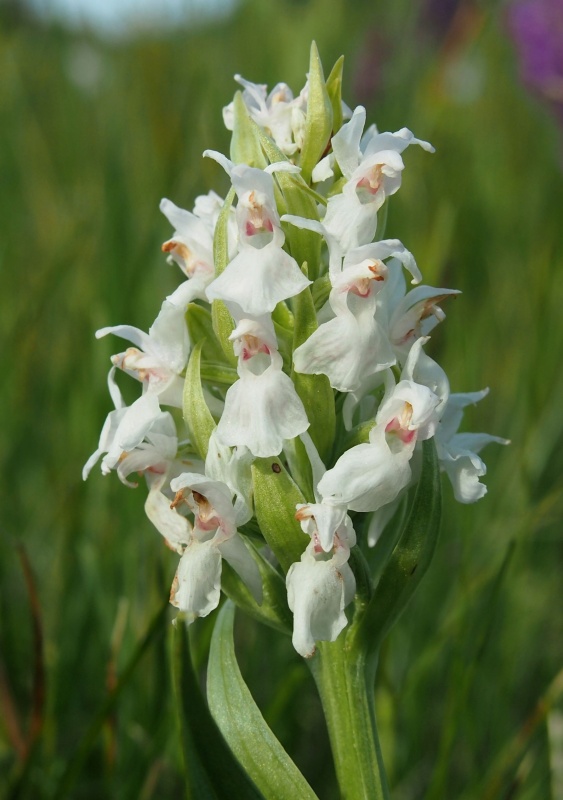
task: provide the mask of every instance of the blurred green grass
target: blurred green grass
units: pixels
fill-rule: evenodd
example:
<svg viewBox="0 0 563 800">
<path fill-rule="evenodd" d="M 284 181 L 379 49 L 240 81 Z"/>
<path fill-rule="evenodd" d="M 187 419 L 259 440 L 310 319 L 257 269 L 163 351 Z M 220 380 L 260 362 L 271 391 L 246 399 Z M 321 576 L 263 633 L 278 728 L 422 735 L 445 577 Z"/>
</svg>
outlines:
<svg viewBox="0 0 563 800">
<path fill-rule="evenodd" d="M 0 17 L 0 227 L 2 370 L 0 597 L 1 696 L 4 714 L 0 721 L 0 791 L 11 797 L 51 798 L 115 677 L 123 670 L 168 591 L 175 563 L 143 514 L 143 496 L 95 473 L 84 485 L 80 474 L 111 404 L 104 379 L 114 342 L 93 340 L 96 328 L 124 321 L 146 329 L 178 277 L 159 251 L 170 230 L 157 208 L 162 195 L 189 209 L 197 193 L 226 188 L 216 166 L 200 157 L 206 147 L 228 152 L 228 133 L 222 128 L 221 109 L 234 94 L 233 73 L 271 85 L 282 79 L 298 92 L 304 82 L 310 39 L 316 38 L 326 70 L 344 52 L 347 103 L 366 102 L 369 119 L 390 130 L 406 125 L 438 148 L 435 156 L 409 151 L 403 189 L 391 202 L 387 231 L 414 251 L 427 283 L 463 289 L 433 339 L 431 351 L 446 368 L 455 392 L 491 386 L 491 396 L 468 414 L 467 427 L 512 438 L 511 447 L 487 451 L 489 495 L 476 506 L 456 506 L 447 487 L 442 541 L 432 571 L 382 652 L 377 700 L 383 744 L 396 799 L 457 797 L 552 798 L 552 767 L 560 756 L 542 720 L 528 725 L 550 682 L 563 667 L 562 562 L 563 377 L 559 368 L 563 342 L 561 216 L 563 196 L 560 133 L 545 109 L 519 85 L 501 10 L 475 6 L 454 32 L 439 38 L 424 29 L 416 3 L 251 0 L 224 22 L 112 42 Z M 167 798 L 183 791 L 165 634 L 150 647 L 76 776 L 69 798 Z M 241 668 L 271 725 L 323 799 L 335 797 L 321 714 L 308 673 L 288 644 L 241 618 L 238 631 Z M 34 573 L 43 638 L 46 695 L 42 730 L 30 758 L 17 758 L 18 726 L 24 740 L 32 717 L 35 655 L 30 601 L 17 544 L 24 548 Z M 98 65 L 99 81 L 86 89 L 76 83 L 76 71 L 84 61 Z M 522 727 L 526 734 L 503 770 L 500 756 Z M 201 620 L 196 632 L 202 660 L 210 625 Z"/>
</svg>

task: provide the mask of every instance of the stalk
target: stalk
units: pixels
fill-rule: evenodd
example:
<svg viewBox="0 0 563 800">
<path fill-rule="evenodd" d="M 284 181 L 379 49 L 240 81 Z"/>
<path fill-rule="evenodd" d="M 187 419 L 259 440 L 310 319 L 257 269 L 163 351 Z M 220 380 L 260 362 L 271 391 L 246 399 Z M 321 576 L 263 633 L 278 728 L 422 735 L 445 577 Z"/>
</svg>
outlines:
<svg viewBox="0 0 563 800">
<path fill-rule="evenodd" d="M 341 636 L 334 642 L 319 643 L 317 654 L 309 664 L 320 695 L 329 734 L 342 800 L 389 800 L 390 796 L 377 732 L 374 705 L 374 686 L 375 660 L 367 662 L 364 654 L 346 646 L 346 637 Z"/>
</svg>

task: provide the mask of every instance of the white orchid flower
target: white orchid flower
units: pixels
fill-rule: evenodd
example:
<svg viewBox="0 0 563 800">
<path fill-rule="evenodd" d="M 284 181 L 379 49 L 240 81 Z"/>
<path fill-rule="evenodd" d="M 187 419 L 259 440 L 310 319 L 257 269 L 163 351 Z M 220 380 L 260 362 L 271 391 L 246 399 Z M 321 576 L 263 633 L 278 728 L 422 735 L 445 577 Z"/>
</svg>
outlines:
<svg viewBox="0 0 563 800">
<path fill-rule="evenodd" d="M 161 413 L 157 397 L 153 395 L 145 395 L 137 400 L 129 407 L 121 405 L 109 413 L 103 426 L 97 450 L 89 458 L 84 466 L 82 476 L 85 481 L 91 470 L 103 454 L 102 473 L 109 474 L 125 456 L 139 446 L 143 441 L 148 433 L 158 420 Z M 123 480 L 123 470 L 119 478 Z"/>
<path fill-rule="evenodd" d="M 316 525 L 309 525 L 313 517 L 303 516 L 305 507 L 300 506 L 296 516 L 306 525 L 311 541 L 302 555 L 300 561 L 291 565 L 286 577 L 288 604 L 294 615 L 293 646 L 305 658 L 313 657 L 315 650 L 315 642 L 319 640 L 334 641 L 348 623 L 344 608 L 353 600 L 356 587 L 355 577 L 348 563 L 351 548 L 355 543 L 355 535 L 351 522 L 347 516 L 334 533 L 330 556 L 322 547 Z M 308 506 L 312 510 L 321 516 L 318 506 Z"/>
<path fill-rule="evenodd" d="M 237 515 L 231 501 L 231 491 L 225 484 L 195 473 L 185 473 L 171 481 L 171 488 L 176 494 L 172 507 L 175 514 L 178 506 L 185 504 L 194 515 L 194 523 L 189 540 L 183 550 L 172 586 L 170 603 L 186 614 L 189 623 L 198 617 L 206 616 L 219 604 L 222 558 L 226 559 L 246 583 L 257 601 L 261 603 L 262 591 L 260 574 L 256 564 L 237 531 Z M 181 537 L 186 534 L 179 528 Z"/>
<path fill-rule="evenodd" d="M 176 263 L 190 280 L 191 298 L 205 300 L 205 288 L 212 281 L 215 274 L 213 256 L 213 231 L 199 218 L 194 214 L 178 207 L 165 197 L 160 204 L 160 209 L 175 229 L 172 238 L 162 244 L 162 251 L 168 254 L 168 261 Z"/>
<path fill-rule="evenodd" d="M 327 374 L 332 387 L 347 392 L 356 390 L 365 378 L 393 365 L 396 359 L 390 343 L 376 316 L 377 295 L 384 285 L 387 275 L 387 267 L 382 260 L 391 257 L 399 258 L 411 271 L 415 280 L 420 276 L 412 256 L 398 240 L 385 240 L 353 249 L 346 255 L 340 272 L 333 271 L 330 276 L 332 287 L 328 302 L 336 316 L 323 324 L 294 352 L 295 369 L 299 372 L 310 374 Z"/>
<path fill-rule="evenodd" d="M 366 117 L 365 109 L 361 106 L 356 108 L 350 121 L 344 125 L 332 139 L 333 154 L 346 180 L 342 192 L 329 198 L 323 225 L 340 243 L 345 252 L 357 246 L 370 242 L 375 234 L 377 223 L 377 213 L 387 197 L 397 192 L 401 184 L 401 175 L 404 165 L 400 154 L 411 144 L 418 144 L 430 153 L 435 151 L 429 143 L 415 138 L 409 130 L 404 128 L 394 133 L 379 133 L 373 131 L 361 141 Z M 323 179 L 329 174 L 324 169 Z"/>
<path fill-rule="evenodd" d="M 281 170 L 293 172 L 300 170 L 287 162 L 282 162 L 269 165 L 264 171 L 243 165 L 234 165 L 223 155 L 214 151 L 205 151 L 204 155 L 208 155 L 218 161 L 229 174 L 238 197 L 236 216 L 239 229 L 239 251 L 223 272 L 208 286 L 206 294 L 209 301 L 220 299 L 230 303 L 236 303 L 247 315 L 258 316 L 273 311 L 277 303 L 299 293 L 311 283 L 303 274 L 294 259 L 282 249 L 285 237 L 275 203 L 272 173 Z"/>
<path fill-rule="evenodd" d="M 252 119 L 270 135 L 284 154 L 291 157 L 300 147 L 300 133 L 302 122 L 306 109 L 306 87 L 296 99 L 286 83 L 278 83 L 268 94 L 266 85 L 256 84 L 246 80 L 239 75 L 235 75 L 235 80 L 244 88 L 242 98 Z M 223 109 L 223 117 L 226 128 L 232 131 L 234 126 L 234 119 L 233 102 Z"/>
<path fill-rule="evenodd" d="M 410 460 L 417 442 L 429 438 L 434 434 L 439 420 L 438 410 L 442 399 L 425 385 L 415 383 L 410 377 L 415 369 L 423 341 L 422 339 L 412 350 L 399 383 L 395 385 L 390 372 L 387 377 L 388 388 L 377 413 L 374 426 L 369 435 L 369 442 L 358 445 L 345 452 L 338 460 L 333 468 L 325 473 L 318 485 L 318 490 L 325 502 L 345 506 L 356 511 L 374 511 L 393 501 L 411 479 Z"/>
<path fill-rule="evenodd" d="M 229 338 L 233 341 L 238 358 L 238 368 L 239 380 L 227 390 L 223 413 L 217 427 L 217 438 L 222 444 L 233 447 L 247 447 L 254 456 L 265 457 L 279 454 L 283 448 L 284 441 L 296 437 L 309 427 L 309 422 L 302 402 L 290 377 L 283 372 L 283 361 L 277 349 L 277 343 L 270 318 L 261 317 L 257 319 L 242 318 Z"/>
<path fill-rule="evenodd" d="M 134 346 L 112 357 L 113 365 L 123 370 L 143 383 L 143 389 L 146 394 L 153 394 L 164 404 L 178 407 L 182 407 L 183 380 L 180 376 L 186 365 L 190 348 L 189 338 L 185 322 L 186 298 L 186 283 L 179 287 L 174 294 L 163 302 L 159 315 L 149 330 L 148 334 L 133 326 L 123 325 L 102 328 L 96 332 L 97 339 L 112 333 L 131 342 Z"/>
<path fill-rule="evenodd" d="M 458 429 L 463 416 L 463 409 L 468 405 L 477 403 L 489 393 L 488 388 L 477 392 L 451 394 L 436 433 L 436 444 L 439 461 L 451 482 L 456 500 L 463 503 L 474 503 L 487 493 L 487 487 L 478 480 L 486 474 L 486 466 L 478 454 L 482 448 L 491 443 L 506 445 L 510 443 L 507 439 L 483 433 L 459 433 Z"/>
</svg>

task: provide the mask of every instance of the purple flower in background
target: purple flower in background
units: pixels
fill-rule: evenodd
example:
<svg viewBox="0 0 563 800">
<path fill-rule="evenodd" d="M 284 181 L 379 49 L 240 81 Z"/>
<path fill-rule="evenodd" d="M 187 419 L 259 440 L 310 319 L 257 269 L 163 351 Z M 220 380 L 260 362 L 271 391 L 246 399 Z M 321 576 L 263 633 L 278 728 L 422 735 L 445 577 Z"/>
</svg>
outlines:
<svg viewBox="0 0 563 800">
<path fill-rule="evenodd" d="M 523 80 L 555 105 L 559 115 L 563 121 L 563 0 L 527 0 L 514 5 L 509 11 L 509 27 L 519 55 L 521 76 Z"/>
</svg>

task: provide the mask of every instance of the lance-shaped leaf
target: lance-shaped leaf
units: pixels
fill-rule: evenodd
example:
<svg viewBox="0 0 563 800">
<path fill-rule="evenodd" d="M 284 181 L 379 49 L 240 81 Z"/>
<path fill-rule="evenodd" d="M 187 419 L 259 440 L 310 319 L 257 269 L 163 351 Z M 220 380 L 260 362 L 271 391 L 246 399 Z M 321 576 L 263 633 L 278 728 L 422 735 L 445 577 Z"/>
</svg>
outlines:
<svg viewBox="0 0 563 800">
<path fill-rule="evenodd" d="M 325 82 L 322 65 L 316 44 L 312 42 L 310 54 L 310 61 L 308 79 L 307 114 L 305 124 L 304 139 L 299 163 L 304 180 L 309 183 L 314 168 L 326 149 L 331 135 L 333 124 L 333 110 Z"/>
<path fill-rule="evenodd" d="M 242 800 L 264 800 L 263 796 L 238 762 L 225 741 L 202 696 L 191 660 L 187 627 L 180 618 L 174 631 L 173 673 L 186 775 L 186 792 L 188 800 L 221 800 L 225 798 L 236 798 Z"/>
<path fill-rule="evenodd" d="M 319 219 L 316 201 L 311 195 L 308 185 L 300 175 L 296 175 L 288 172 L 281 171 L 275 173 L 275 180 L 279 186 L 283 195 L 284 205 L 278 209 L 281 215 L 287 213 L 315 220 Z M 283 225 L 291 254 L 298 264 L 307 263 L 309 267 L 309 277 L 313 280 L 318 276 L 320 269 L 321 245 L 321 237 L 318 233 L 291 225 Z M 263 149 L 268 159 L 272 163 L 288 160 L 272 139 L 256 125 L 256 129 Z"/>
<path fill-rule="evenodd" d="M 209 707 L 217 724 L 236 757 L 265 797 L 280 800 L 313 800 L 317 797 L 303 776 L 269 728 L 244 681 L 237 663 L 233 639 L 234 605 L 228 601 L 219 613 L 212 637 L 208 668 L 207 691 Z"/>
<path fill-rule="evenodd" d="M 317 375 L 303 374 L 292 371 L 292 377 L 297 391 L 304 405 L 310 424 L 309 432 L 322 458 L 325 459 L 331 451 L 334 442 L 336 425 L 334 395 L 327 376 L 322 374 Z M 304 342 L 317 330 L 318 324 L 311 292 L 309 286 L 294 298 L 293 304 L 295 321 L 293 346 L 294 350 Z"/>
<path fill-rule="evenodd" d="M 326 87 L 331 104 L 333 113 L 332 128 L 333 135 L 339 131 L 343 123 L 342 100 L 342 76 L 343 72 L 344 56 L 340 56 L 336 62 L 326 82 Z"/>
<path fill-rule="evenodd" d="M 213 245 L 215 273 L 216 277 L 222 273 L 229 262 L 228 231 L 228 225 L 230 210 L 236 193 L 233 186 L 226 197 L 216 224 Z M 238 360 L 234 354 L 232 343 L 228 339 L 234 328 L 234 324 L 231 316 L 223 301 L 215 299 L 212 304 L 212 322 L 214 332 L 226 358 L 229 363 L 236 366 Z"/>
<path fill-rule="evenodd" d="M 234 98 L 233 105 L 234 122 L 230 148 L 231 161 L 235 164 L 243 164 L 263 170 L 267 164 L 256 130 L 256 126 L 251 124 L 251 120 L 240 91 L 237 91 Z"/>
<path fill-rule="evenodd" d="M 216 425 L 214 420 L 205 401 L 201 380 L 201 353 L 204 342 L 200 341 L 192 351 L 187 367 L 183 395 L 183 413 L 190 435 L 190 439 L 201 458 L 205 459 L 207 454 L 209 439 Z"/>
<path fill-rule="evenodd" d="M 356 636 L 362 640 L 361 647 L 368 649 L 371 654 L 376 654 L 383 639 L 406 606 L 430 565 L 438 538 L 441 513 L 441 491 L 439 466 L 434 443 L 431 439 L 423 442 L 423 458 L 422 471 L 410 513 L 400 538 L 381 577 L 361 623 L 357 628 Z"/>
<path fill-rule="evenodd" d="M 279 459 L 273 456 L 272 458 L 257 458 L 252 466 L 255 509 L 258 524 L 264 536 L 286 573 L 292 563 L 299 561 L 309 539 L 302 531 L 300 525 L 295 518 L 296 505 L 306 503 L 305 499 Z"/>
<path fill-rule="evenodd" d="M 285 582 L 279 573 L 258 551 L 251 547 L 251 552 L 258 565 L 262 582 L 263 597 L 261 605 L 258 604 L 247 586 L 227 562 L 223 560 L 223 566 L 221 576 L 221 588 L 230 599 L 246 613 L 263 623 L 288 635 L 292 633 L 293 618 L 287 602 L 287 594 Z"/>
</svg>

